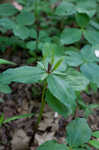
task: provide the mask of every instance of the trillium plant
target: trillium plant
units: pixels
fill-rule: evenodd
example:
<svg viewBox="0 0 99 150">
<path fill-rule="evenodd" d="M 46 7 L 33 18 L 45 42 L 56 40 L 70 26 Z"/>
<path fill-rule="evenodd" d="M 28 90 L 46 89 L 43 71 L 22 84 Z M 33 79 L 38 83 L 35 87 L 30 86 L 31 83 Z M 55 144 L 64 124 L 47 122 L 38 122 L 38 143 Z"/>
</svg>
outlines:
<svg viewBox="0 0 99 150">
<path fill-rule="evenodd" d="M 64 51 L 64 49 L 59 45 L 46 43 L 44 46 L 43 51 L 43 56 L 42 61 L 38 62 L 36 67 L 28 66 L 24 66 L 13 69 L 9 69 L 0 74 L 0 83 L 1 89 L 0 87 L 1 92 L 9 93 L 11 90 L 8 85 L 12 82 L 16 82 L 28 84 L 37 83 L 42 83 L 43 85 L 42 95 L 41 102 L 41 108 L 38 117 L 36 126 L 37 128 L 41 120 L 44 107 L 46 103 L 56 112 L 60 114 L 65 118 L 71 115 L 75 117 L 76 107 L 85 105 L 84 106 L 85 110 L 87 107 L 84 103 L 80 96 L 81 91 L 87 90 L 88 86 L 90 83 L 91 71 L 90 73 L 91 66 L 95 66 L 98 67 L 97 64 L 90 62 L 90 57 L 92 57 L 91 61 L 97 62 L 97 58 L 94 53 L 90 54 L 89 58 L 84 55 L 89 48 L 92 48 L 89 46 L 85 46 L 80 52 Z M 49 141 L 41 146 L 37 149 L 45 150 L 46 148 L 51 149 L 51 147 L 56 147 L 53 149 L 61 149 L 59 148 L 66 150 L 70 149 L 77 150 L 90 149 L 90 147 L 85 143 L 88 143 L 92 135 L 92 132 L 87 123 L 86 119 L 82 118 L 77 118 L 70 122 L 66 129 L 66 138 L 67 146 L 63 144 L 59 144 L 55 141 Z M 74 57 L 74 63 L 73 61 L 73 57 L 75 53 L 79 58 L 76 63 Z M 72 66 L 80 67 L 80 71 L 78 71 L 73 67 Z M 14 64 L 12 63 L 7 61 L 1 60 L 3 63 L 7 63 Z M 18 119 L 18 117 L 10 119 L 10 121 L 11 121 L 15 119 Z M 8 122 L 7 121 L 2 119 L 6 124 Z M 31 114 L 30 113 L 29 115 L 25 117 L 31 116 Z M 96 84 L 95 80 L 92 82 Z M 90 76 L 87 76 L 87 72 L 88 74 Z M 72 58 L 72 63 L 71 61 Z M 97 85 L 98 87 L 98 82 Z M 21 116 L 24 117 L 26 116 Z M 8 121 L 9 122 L 9 118 Z"/>
<path fill-rule="evenodd" d="M 92 147 L 99 149 L 99 141 L 97 140 L 99 137 L 99 132 L 97 131 L 93 132 L 89 126 L 87 121 L 88 117 L 93 111 L 93 109 L 99 107 L 99 105 L 95 104 L 86 104 L 82 98 L 81 93 L 84 92 L 88 94 L 90 89 L 97 93 L 99 86 L 99 22 L 99 12 L 97 9 L 99 6 L 99 0 L 63 0 L 59 1 L 55 0 L 44 1 L 40 0 L 27 1 L 21 0 L 16 0 L 22 6 L 22 10 L 20 11 L 10 4 L 0 4 L 0 32 L 4 35 L 0 38 L 1 48 L 3 53 L 9 45 L 14 48 L 18 46 L 28 51 L 30 55 L 29 63 L 30 62 L 36 61 L 36 65 L 32 66 L 26 65 L 19 67 L 14 66 L 13 68 L 8 69 L 0 74 L 0 92 L 7 94 L 7 93 L 11 93 L 11 89 L 9 85 L 13 82 L 28 84 L 34 84 L 38 83 L 42 85 L 41 107 L 40 110 L 35 127 L 37 129 L 42 118 L 43 111 L 46 103 L 56 112 L 66 118 L 71 116 L 71 121 L 67 124 L 66 129 L 66 139 L 65 144 L 60 144 L 53 140 L 47 142 L 39 146 L 36 150 L 92 150 Z M 4 120 L 4 114 L 2 114 L 0 118 L 0 125 L 10 122 L 10 121 L 26 117 L 30 117 L 34 114 L 27 114 L 19 116 L 15 116 L 11 118 Z M 16 64 L 0 58 L 0 64 L 7 64 L 14 65 Z M 77 110 L 83 110 L 84 114 L 82 119 L 77 114 Z M 5 33 L 10 30 L 12 33 L 12 37 L 5 37 Z M 37 55 L 39 53 L 42 55 L 39 59 Z M 33 2 L 33 6 L 31 5 Z"/>
</svg>

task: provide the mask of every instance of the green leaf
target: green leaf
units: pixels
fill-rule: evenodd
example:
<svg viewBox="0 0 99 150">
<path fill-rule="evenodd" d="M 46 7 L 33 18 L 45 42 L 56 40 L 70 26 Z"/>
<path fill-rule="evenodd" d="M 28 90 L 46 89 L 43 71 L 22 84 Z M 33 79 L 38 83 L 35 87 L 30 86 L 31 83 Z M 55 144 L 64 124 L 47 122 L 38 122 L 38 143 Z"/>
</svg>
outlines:
<svg viewBox="0 0 99 150">
<path fill-rule="evenodd" d="M 54 62 L 52 67 L 52 71 L 57 74 L 58 73 L 62 73 L 66 71 L 67 67 L 67 65 L 65 61 L 64 56 L 63 57 L 59 56 L 61 57 L 55 57 Z M 54 66 L 55 70 L 53 68 Z M 60 63 L 60 64 L 59 65 L 59 63 Z"/>
<path fill-rule="evenodd" d="M 43 47 L 43 52 L 42 50 L 43 54 L 44 59 L 45 58 L 54 56 L 55 54 L 56 45 L 54 44 L 49 43 L 45 43 Z"/>
<path fill-rule="evenodd" d="M 92 140 L 88 142 L 90 143 L 88 144 L 90 144 L 94 147 L 98 149 L 99 149 L 99 141 L 97 140 Z"/>
<path fill-rule="evenodd" d="M 63 45 L 65 44 L 69 45 L 67 44 L 72 44 L 80 40 L 81 38 L 82 33 L 80 29 L 74 28 L 68 28 L 64 29 L 64 30 L 61 35 L 61 42 Z"/>
<path fill-rule="evenodd" d="M 98 22 L 97 22 L 93 20 L 90 21 L 91 27 L 92 25 L 95 29 L 99 30 L 99 26 Z"/>
<path fill-rule="evenodd" d="M 87 80 L 91 80 L 89 81 L 95 83 L 99 88 L 99 66 L 97 64 L 93 63 L 88 63 L 90 64 L 85 64 L 80 67 L 81 72 L 89 79 Z"/>
<path fill-rule="evenodd" d="M 69 150 L 66 146 L 65 144 L 58 144 L 55 140 L 51 140 L 51 141 L 46 142 L 38 147 L 37 150 Z"/>
<path fill-rule="evenodd" d="M 45 98 L 49 106 L 56 112 L 57 112 L 64 117 L 67 117 L 69 114 L 70 113 L 67 107 L 63 104 L 56 98 L 48 91 L 47 90 L 46 97 L 47 98 Z"/>
<path fill-rule="evenodd" d="M 64 51 L 63 47 L 62 47 L 59 45 L 46 42 L 43 47 L 43 54 L 44 58 L 49 57 L 49 58 L 53 56 L 59 57 L 64 55 Z"/>
<path fill-rule="evenodd" d="M 8 118 L 2 122 L 5 123 L 3 124 L 8 123 L 15 120 L 20 119 L 27 118 L 28 117 L 32 117 L 33 115 L 33 113 L 29 114 L 25 114 L 17 116 L 11 117 L 12 118 Z"/>
<path fill-rule="evenodd" d="M 85 45 L 81 50 L 80 52 L 82 59 L 84 63 L 89 63 L 98 62 L 99 60 L 96 56 L 95 53 L 96 48 L 97 50 L 97 46 L 99 47 L 98 45 L 90 46 L 91 45 Z"/>
<path fill-rule="evenodd" d="M 56 63 L 53 68 L 52 71 L 56 70 L 58 67 L 59 69 L 59 67 L 62 63 L 63 62 L 63 58 L 60 58 Z"/>
<path fill-rule="evenodd" d="M 4 84 L 0 83 L 0 93 L 3 93 L 7 94 L 11 93 L 11 91 L 10 87 L 6 84 Z"/>
<path fill-rule="evenodd" d="M 43 62 L 45 66 L 45 67 L 47 71 L 48 65 L 49 63 L 54 66 L 60 59 L 65 59 L 63 58 L 64 52 L 64 48 L 59 45 L 54 44 L 50 43 L 45 43 L 43 47 L 43 51 L 42 49 L 43 53 Z M 58 69 L 62 66 L 64 67 L 62 68 L 66 68 L 66 67 L 60 64 L 60 67 L 59 65 Z"/>
<path fill-rule="evenodd" d="M 80 13 L 87 13 L 85 14 L 89 15 L 89 17 L 95 16 L 94 15 L 96 12 L 96 0 L 92 0 L 90 3 L 90 0 L 78 0 L 80 1 L 76 1 L 77 5 L 76 7 L 76 11 Z"/>
<path fill-rule="evenodd" d="M 57 76 L 53 74 L 52 74 L 50 75 L 49 75 L 47 80 L 48 84 L 48 88 L 52 95 L 57 98 L 60 102 L 61 103 L 65 105 L 69 111 L 69 113 L 72 113 L 74 111 L 76 104 L 75 100 L 76 98 L 76 97 L 74 92 L 68 84 L 61 76 Z"/>
<path fill-rule="evenodd" d="M 90 83 L 90 88 L 94 91 L 92 92 L 97 93 L 98 88 L 96 84 L 94 83 Z"/>
<path fill-rule="evenodd" d="M 71 50 L 67 50 L 65 53 L 65 62 L 70 66 L 76 67 L 82 64 L 83 62 L 82 58 L 79 52 L 80 51 Z"/>
<path fill-rule="evenodd" d="M 82 145 L 82 144 L 86 143 L 90 140 L 92 132 L 91 131 L 91 130 L 88 125 L 85 119 L 83 118 L 76 118 L 76 119 L 70 122 L 66 129 L 67 140 L 69 145 L 73 147 L 77 147 Z"/>
<path fill-rule="evenodd" d="M 92 133 L 92 137 L 93 136 L 97 138 L 99 138 L 99 131 L 96 131 Z"/>
<path fill-rule="evenodd" d="M 4 60 L 5 59 L 0 59 L 0 64 L 7 64 L 16 65 L 16 64 L 10 61 Z"/>
<path fill-rule="evenodd" d="M 66 71 L 66 75 L 65 80 L 70 86 L 70 88 L 71 86 L 73 90 L 76 91 L 81 91 L 85 90 L 89 83 L 89 80 L 82 74 L 74 69 L 70 68 Z"/>
<path fill-rule="evenodd" d="M 46 39 L 47 39 L 49 35 L 48 32 L 44 31 L 46 30 L 41 30 L 39 33 L 39 41 L 45 41 L 46 43 Z"/>
<path fill-rule="evenodd" d="M 15 25 L 17 26 L 14 26 L 13 31 L 15 36 L 16 36 L 23 40 L 27 39 L 30 35 L 29 29 L 27 27 L 19 25 Z"/>
<path fill-rule="evenodd" d="M 82 96 L 78 97 L 78 101 L 77 101 L 81 109 L 85 110 L 86 109 L 88 105 L 84 104 L 86 103 L 84 102 L 82 97 L 80 97 Z"/>
<path fill-rule="evenodd" d="M 36 42 L 34 41 L 29 41 L 30 42 L 27 42 L 26 46 L 29 50 L 33 50 L 32 51 L 36 49 Z"/>
<path fill-rule="evenodd" d="M 6 4 L 0 4 L 0 14 L 1 18 L 3 15 L 4 17 L 7 16 L 11 16 L 15 15 L 18 11 L 14 6 L 9 3 L 4 3 Z"/>
<path fill-rule="evenodd" d="M 34 21 L 34 17 L 33 13 L 29 12 L 21 12 L 18 16 L 17 14 L 16 21 L 17 23 L 21 25 L 32 25 L 33 24 L 35 20 Z"/>
<path fill-rule="evenodd" d="M 88 149 L 80 148 L 75 148 L 77 149 L 73 148 L 73 150 L 86 150 Z"/>
<path fill-rule="evenodd" d="M 88 16 L 85 14 L 81 13 L 77 13 L 75 16 L 76 21 L 79 27 L 80 25 L 81 28 L 85 28 L 88 24 L 90 20 Z"/>
<path fill-rule="evenodd" d="M 63 2 L 60 3 L 56 9 L 55 14 L 56 15 L 60 16 L 64 16 L 73 15 L 75 12 L 75 7 L 72 3 L 63 1 Z"/>
<path fill-rule="evenodd" d="M 3 79 L 5 83 L 11 83 L 12 81 L 16 82 L 25 83 L 35 83 L 39 81 L 41 81 L 42 77 L 44 73 L 44 71 L 39 67 L 24 66 L 21 67 L 20 67 L 13 69 L 8 69 L 7 71 L 3 72 L 1 78 L 1 83 Z"/>
<path fill-rule="evenodd" d="M 32 28 L 33 29 L 29 29 L 31 39 L 32 38 L 33 39 L 37 39 L 37 34 L 36 30 Z"/>
<path fill-rule="evenodd" d="M 0 26 L 3 27 L 8 30 L 10 29 L 14 29 L 12 28 L 16 25 L 15 24 L 11 19 L 7 18 L 1 18 L 0 21 Z"/>
<path fill-rule="evenodd" d="M 27 0 L 26 1 L 22 0 L 17 0 L 15 1 L 22 5 L 24 5 L 22 6 L 26 5 L 27 2 L 29 4 Z M 32 1 L 31 0 L 31 2 L 32 2 Z"/>
<path fill-rule="evenodd" d="M 84 30 L 84 36 L 85 38 L 89 43 L 95 45 L 93 44 L 98 44 L 99 42 L 99 31 L 90 30 L 86 30 L 85 32 Z"/>
</svg>

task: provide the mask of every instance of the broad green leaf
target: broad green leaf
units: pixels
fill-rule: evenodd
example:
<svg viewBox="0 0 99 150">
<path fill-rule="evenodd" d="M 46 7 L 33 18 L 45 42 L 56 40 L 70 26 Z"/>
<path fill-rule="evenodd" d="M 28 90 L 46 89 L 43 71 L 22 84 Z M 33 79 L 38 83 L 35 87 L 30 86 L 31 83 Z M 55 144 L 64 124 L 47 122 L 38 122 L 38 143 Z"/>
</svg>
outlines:
<svg viewBox="0 0 99 150">
<path fill-rule="evenodd" d="M 92 17 L 96 12 L 96 0 L 91 0 L 91 3 L 90 0 L 78 0 L 80 1 L 76 1 L 77 5 L 76 7 L 76 11 L 80 13 L 86 13 L 86 14 L 90 16 L 88 17 Z"/>
<path fill-rule="evenodd" d="M 33 113 L 29 114 L 25 114 L 12 117 L 8 118 L 2 122 L 5 123 L 3 124 L 8 123 L 15 120 L 25 118 L 34 116 L 33 115 Z"/>
<path fill-rule="evenodd" d="M 84 36 L 85 38 L 89 43 L 95 45 L 93 44 L 98 44 L 99 42 L 99 31 L 90 30 L 86 30 L 85 32 L 84 30 Z"/>
<path fill-rule="evenodd" d="M 36 30 L 32 28 L 33 29 L 29 29 L 31 39 L 32 38 L 33 39 L 37 39 L 37 34 Z"/>
<path fill-rule="evenodd" d="M 15 25 L 14 21 L 10 20 L 12 19 L 6 18 L 1 18 L 0 21 L 0 26 L 3 27 L 8 30 L 9 29 L 13 29 L 13 28 Z"/>
<path fill-rule="evenodd" d="M 39 41 L 43 41 L 47 42 L 46 39 L 48 39 L 49 34 L 47 34 L 49 33 L 43 30 L 42 29 L 39 33 Z"/>
<path fill-rule="evenodd" d="M 92 133 L 92 137 L 93 136 L 97 138 L 99 138 L 99 131 L 96 131 Z"/>
<path fill-rule="evenodd" d="M 5 93 L 6 94 L 11 93 L 11 89 L 10 88 L 7 84 L 2 84 L 0 81 L 0 93 Z"/>
<path fill-rule="evenodd" d="M 33 50 L 32 51 L 36 49 L 36 42 L 34 41 L 29 41 L 30 42 L 27 42 L 26 46 L 29 50 Z"/>
<path fill-rule="evenodd" d="M 92 20 L 91 19 L 90 23 L 95 29 L 99 30 L 99 23 Z"/>
<path fill-rule="evenodd" d="M 69 111 L 67 107 L 63 104 L 56 98 L 48 91 L 47 90 L 46 97 L 47 98 L 45 98 L 49 106 L 56 112 L 57 112 L 64 117 L 67 117 L 69 115 Z"/>
<path fill-rule="evenodd" d="M 99 88 L 99 65 L 98 65 L 94 63 L 88 63 L 90 64 L 85 64 L 80 67 L 81 72 L 89 79 L 87 80 L 91 80 L 89 81 L 95 83 Z"/>
<path fill-rule="evenodd" d="M 69 150 L 66 146 L 65 144 L 59 144 L 54 140 L 46 142 L 38 147 L 37 150 Z"/>
<path fill-rule="evenodd" d="M 88 144 L 90 144 L 97 149 L 99 149 L 99 141 L 97 140 L 92 140 L 88 142 L 90 143 Z"/>
<path fill-rule="evenodd" d="M 22 40 L 21 40 L 14 36 L 10 37 L 2 36 L 0 38 L 0 45 L 6 48 L 9 47 L 14 46 L 18 46 L 23 48 L 27 47 L 25 45 L 25 42 Z"/>
<path fill-rule="evenodd" d="M 97 45 L 95 46 L 86 45 L 81 49 L 80 53 L 84 63 L 89 63 L 98 62 L 99 61 L 99 57 L 98 59 L 95 54 L 95 49 L 97 49 Z M 99 47 L 99 46 L 98 45 L 98 47 Z"/>
<path fill-rule="evenodd" d="M 20 67 L 13 69 L 9 69 L 6 71 L 2 73 L 1 80 L 0 79 L 1 83 L 3 79 L 5 83 L 9 83 L 13 81 L 15 82 L 26 83 L 34 83 L 40 81 L 44 73 L 44 71 L 39 67 L 24 66 L 21 67 Z"/>
<path fill-rule="evenodd" d="M 47 80 L 48 84 L 48 88 L 52 95 L 57 98 L 60 102 L 61 103 L 66 106 L 69 111 L 69 113 L 72 113 L 75 109 L 76 103 L 75 101 L 76 97 L 74 92 L 68 84 L 61 76 L 57 76 L 57 75 L 56 75 L 53 74 L 49 75 Z"/>
<path fill-rule="evenodd" d="M 79 27 L 80 26 L 82 28 L 86 27 L 88 24 L 90 19 L 89 18 L 86 14 L 81 13 L 77 13 L 75 16 L 76 21 Z"/>
<path fill-rule="evenodd" d="M 8 64 L 15 65 L 15 63 L 13 63 L 13 62 L 2 59 L 0 59 L 0 64 Z"/>
<path fill-rule="evenodd" d="M 15 25 L 17 26 L 14 26 L 13 31 L 15 36 L 16 36 L 23 40 L 27 39 L 30 35 L 29 29 L 27 27 L 19 25 Z"/>
<path fill-rule="evenodd" d="M 55 55 L 55 49 L 57 48 L 56 44 L 46 43 L 45 43 L 43 47 L 43 56 L 44 58 L 49 57 L 51 57 Z"/>
<path fill-rule="evenodd" d="M 68 125 L 66 129 L 67 140 L 69 145 L 73 147 L 77 147 L 83 144 L 88 142 L 90 140 L 92 132 L 91 131 L 91 130 L 88 125 L 85 119 L 83 118 L 76 118 L 75 120 L 71 121 Z"/>
<path fill-rule="evenodd" d="M 64 16 L 73 15 L 75 12 L 75 7 L 72 3 L 64 1 L 60 3 L 56 9 L 55 14 L 56 15 L 60 16 Z"/>
<path fill-rule="evenodd" d="M 72 44 L 80 40 L 81 38 L 82 33 L 80 29 L 74 28 L 68 28 L 64 29 L 64 30 L 61 35 L 61 42 L 63 45 L 65 44 L 69 45 L 67 44 Z"/>
<path fill-rule="evenodd" d="M 18 11 L 13 5 L 9 3 L 4 3 L 6 4 L 0 4 L 0 14 L 1 18 L 2 16 L 6 17 L 4 16 L 10 16 L 15 15 Z"/>
<path fill-rule="evenodd" d="M 66 71 L 66 75 L 65 80 L 70 86 L 70 88 L 71 86 L 73 90 L 76 91 L 81 91 L 85 90 L 88 84 L 89 84 L 89 80 L 82 74 L 74 69 L 70 68 Z"/>
<path fill-rule="evenodd" d="M 16 21 L 17 23 L 21 25 L 32 25 L 33 24 L 35 20 L 34 21 L 34 17 L 33 13 L 29 12 L 21 12 L 18 16 L 17 14 Z"/>
<path fill-rule="evenodd" d="M 71 50 L 67 50 L 65 53 L 65 62 L 70 66 L 76 67 L 82 64 L 83 62 L 82 58 L 79 52 L 80 51 Z"/>
<path fill-rule="evenodd" d="M 50 0 L 51 5 L 52 4 L 57 2 L 57 0 Z"/>
<path fill-rule="evenodd" d="M 56 57 L 60 56 L 59 57 L 64 55 L 64 51 L 63 47 L 62 47 L 59 45 L 46 42 L 43 47 L 43 51 L 42 49 L 43 53 L 43 55 L 46 59 L 46 57 L 50 57 L 49 58 L 53 56 L 58 56 Z"/>
<path fill-rule="evenodd" d="M 51 9 L 49 1 L 46 1 L 46 5 L 44 1 L 39 1 L 39 4 L 38 5 L 40 6 L 38 10 L 39 12 L 39 9 L 42 13 L 42 11 L 46 13 L 48 15 L 53 15 L 53 10 Z"/>
<path fill-rule="evenodd" d="M 25 6 L 28 1 L 28 0 L 23 1 L 25 0 L 17 0 L 15 1 L 24 6 L 24 4 Z M 29 4 L 29 3 L 28 2 L 28 4 Z"/>
</svg>

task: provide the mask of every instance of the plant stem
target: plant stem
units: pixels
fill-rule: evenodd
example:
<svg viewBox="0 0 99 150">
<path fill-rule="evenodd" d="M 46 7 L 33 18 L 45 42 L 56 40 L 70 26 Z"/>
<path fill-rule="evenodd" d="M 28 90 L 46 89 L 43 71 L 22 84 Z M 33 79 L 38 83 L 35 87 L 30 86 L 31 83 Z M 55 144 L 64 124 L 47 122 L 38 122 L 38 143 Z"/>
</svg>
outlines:
<svg viewBox="0 0 99 150">
<path fill-rule="evenodd" d="M 47 84 L 45 80 L 44 85 L 42 93 L 41 104 L 40 112 L 37 120 L 36 128 L 37 128 L 42 118 L 42 116 L 45 104 L 46 103 L 44 98 L 45 94 L 45 92 Z"/>
<path fill-rule="evenodd" d="M 74 119 L 76 119 L 79 115 L 79 107 L 77 103 L 76 109 L 74 115 Z"/>
<path fill-rule="evenodd" d="M 37 35 L 36 42 L 36 52 L 38 49 L 38 44 L 39 40 L 38 42 L 39 36 L 39 26 L 38 13 L 38 2 L 40 1 L 36 0 L 35 1 L 35 11 L 34 9 L 35 17 L 36 22 L 35 20 L 36 26 Z"/>
<path fill-rule="evenodd" d="M 35 17 L 37 21 L 38 15 L 38 0 L 35 0 L 35 13 L 34 11 L 35 15 Z"/>
</svg>

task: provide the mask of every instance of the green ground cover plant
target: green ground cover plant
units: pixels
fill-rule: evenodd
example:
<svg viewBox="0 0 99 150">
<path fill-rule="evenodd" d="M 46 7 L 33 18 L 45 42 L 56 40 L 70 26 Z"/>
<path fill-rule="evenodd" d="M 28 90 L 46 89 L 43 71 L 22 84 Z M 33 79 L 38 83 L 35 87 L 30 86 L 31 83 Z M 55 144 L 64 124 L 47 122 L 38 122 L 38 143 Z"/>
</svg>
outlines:
<svg viewBox="0 0 99 150">
<path fill-rule="evenodd" d="M 1 42 L 0 51 L 4 52 L 3 51 L 8 47 L 13 47 L 13 50 L 17 50 L 17 46 L 27 51 L 30 55 L 29 61 L 32 62 L 36 61 L 37 65 L 33 66 L 24 65 L 24 66 L 12 68 L 8 69 L 0 74 L 0 92 L 7 93 L 11 92 L 9 85 L 10 83 L 15 82 L 27 84 L 31 84 L 40 83 L 43 87 L 41 101 L 41 107 L 40 112 L 37 119 L 36 128 L 37 128 L 42 118 L 42 114 L 46 103 L 56 112 L 66 118 L 72 115 L 72 121 L 67 125 L 66 130 L 66 144 L 59 144 L 53 140 L 47 142 L 40 146 L 37 150 L 61 150 L 91 150 L 93 146 L 99 149 L 99 141 L 95 138 L 99 138 L 99 132 L 93 132 L 88 125 L 87 120 L 89 114 L 93 112 L 93 109 L 99 107 L 99 104 L 93 104 L 87 105 L 83 100 L 81 96 L 81 92 L 89 93 L 91 88 L 92 92 L 97 92 L 99 87 L 99 9 L 99 0 L 60 0 L 62 1 L 54 0 L 48 0 L 50 1 L 42 0 L 17 0 L 17 2 L 23 6 L 23 9 L 20 11 L 10 4 L 0 4 L 0 30 L 2 34 L 0 38 L 0 44 Z M 76 111 L 78 108 L 84 111 L 84 118 L 79 118 L 75 116 Z M 14 63 L 1 59 L 0 60 L 0 64 L 10 64 L 15 65 Z M 1 123 L 8 123 L 3 118 L 1 114 Z M 12 32 L 10 36 L 5 36 L 8 31 Z M 18 119 L 18 116 L 9 120 Z M 41 56 L 37 56 L 40 51 Z M 30 117 L 26 115 L 20 117 Z M 91 138 L 95 136 L 94 140 Z"/>
</svg>

